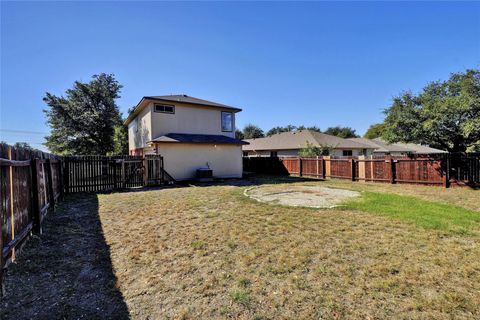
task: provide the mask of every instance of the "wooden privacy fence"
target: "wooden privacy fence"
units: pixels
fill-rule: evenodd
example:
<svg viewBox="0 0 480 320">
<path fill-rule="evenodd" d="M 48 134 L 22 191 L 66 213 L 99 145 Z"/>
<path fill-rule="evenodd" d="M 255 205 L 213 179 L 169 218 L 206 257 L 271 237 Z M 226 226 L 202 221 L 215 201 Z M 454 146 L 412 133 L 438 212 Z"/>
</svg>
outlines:
<svg viewBox="0 0 480 320">
<path fill-rule="evenodd" d="M 261 173 L 276 173 L 271 170 L 264 171 L 270 164 L 276 168 L 280 162 L 287 174 L 324 179 L 331 178 L 348 179 L 354 181 L 363 181 L 393 183 L 405 183 L 431 185 L 442 185 L 448 188 L 451 184 L 471 186 L 480 186 L 480 154 L 447 154 L 445 155 L 427 155 L 407 157 L 393 157 L 389 156 L 375 157 L 332 157 L 328 156 L 308 158 L 304 157 L 287 157 L 279 158 L 273 157 L 245 158 L 244 163 L 248 163 L 249 171 Z M 275 172 L 282 172 L 278 168 Z"/>
<path fill-rule="evenodd" d="M 280 159 L 291 174 L 319 178 L 327 178 L 348 179 L 354 181 L 361 181 L 422 184 L 448 186 L 443 158 L 439 159 L 421 158 L 395 158 L 391 157 L 373 158 L 360 157 L 356 158 L 350 157 L 326 157 L 306 158 L 298 157 Z"/>
<path fill-rule="evenodd" d="M 63 193 L 62 174 L 62 168 L 61 161 L 53 155 L 28 149 L 16 148 L 0 143 L 0 254 L 0 271 L 1 291 L 3 295 L 3 271 L 8 261 L 15 260 L 16 250 L 24 241 L 33 229 L 40 234 L 42 221 L 49 208 L 53 207 L 55 203 Z"/>
<path fill-rule="evenodd" d="M 116 156 L 112 157 L 98 156 L 77 156 L 64 158 L 64 178 L 65 190 L 67 193 L 76 192 L 91 192 L 106 191 L 127 188 L 131 188 L 163 184 L 162 183 L 175 180 L 165 172 L 163 164 L 163 157 L 156 155 L 146 155 L 144 156 Z"/>
<path fill-rule="evenodd" d="M 65 192 L 94 192 L 164 184 L 175 180 L 164 171 L 163 158 L 157 155 L 148 155 L 143 157 L 129 156 L 106 157 L 102 156 L 58 157 L 47 153 L 21 148 L 15 148 L 4 144 L 0 144 L 0 261 L 0 280 L 1 286 L 0 297 L 4 290 L 3 284 L 4 270 L 8 263 L 15 260 L 16 251 L 25 241 L 32 231 L 42 233 L 42 222 L 49 209 L 53 209 L 56 204 Z"/>
</svg>

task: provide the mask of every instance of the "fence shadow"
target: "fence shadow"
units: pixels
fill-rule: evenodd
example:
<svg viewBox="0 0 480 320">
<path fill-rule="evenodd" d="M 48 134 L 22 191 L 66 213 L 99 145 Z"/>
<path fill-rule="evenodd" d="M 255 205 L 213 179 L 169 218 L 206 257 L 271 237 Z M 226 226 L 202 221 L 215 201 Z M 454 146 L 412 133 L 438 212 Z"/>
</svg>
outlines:
<svg viewBox="0 0 480 320">
<path fill-rule="evenodd" d="M 98 212 L 98 197 L 94 194 L 69 195 L 55 212 L 51 212 L 46 218 L 41 236 L 35 236 L 28 241 L 15 262 L 10 265 L 6 279 L 6 295 L 0 302 L 0 319 L 25 319 L 29 318 L 52 319 L 129 319 L 128 309 L 121 293 L 116 286 L 116 278 L 112 269 L 109 248 L 105 241 Z"/>
</svg>

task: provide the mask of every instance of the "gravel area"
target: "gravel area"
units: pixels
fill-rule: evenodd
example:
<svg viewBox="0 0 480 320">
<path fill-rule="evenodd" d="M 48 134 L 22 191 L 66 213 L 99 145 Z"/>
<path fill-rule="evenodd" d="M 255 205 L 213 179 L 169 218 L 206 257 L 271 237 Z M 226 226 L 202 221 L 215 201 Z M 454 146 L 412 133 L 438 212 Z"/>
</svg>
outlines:
<svg viewBox="0 0 480 320">
<path fill-rule="evenodd" d="M 278 188 L 278 186 L 261 186 L 247 189 L 245 195 L 258 201 L 273 204 L 299 207 L 330 208 L 337 206 L 346 199 L 352 198 L 360 196 L 359 192 L 350 190 L 331 188 L 316 186 L 295 186 Z"/>
</svg>

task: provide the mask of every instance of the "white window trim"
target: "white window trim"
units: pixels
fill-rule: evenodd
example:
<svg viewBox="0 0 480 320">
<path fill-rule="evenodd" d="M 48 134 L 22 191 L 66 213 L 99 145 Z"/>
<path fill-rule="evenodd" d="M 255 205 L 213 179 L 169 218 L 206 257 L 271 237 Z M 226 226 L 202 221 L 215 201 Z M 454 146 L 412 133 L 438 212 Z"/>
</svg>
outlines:
<svg viewBox="0 0 480 320">
<path fill-rule="evenodd" d="M 221 131 L 224 132 L 233 132 L 234 124 L 234 114 L 233 112 L 225 111 L 221 111 Z M 229 130 L 224 130 L 223 125 L 223 115 L 225 114 L 230 114 L 231 116 L 231 129 Z"/>
<path fill-rule="evenodd" d="M 174 105 L 162 104 L 154 104 L 153 107 L 153 112 L 159 113 L 174 114 L 175 114 L 175 107 Z M 157 111 L 157 106 L 166 107 L 170 107 L 174 110 L 172 112 L 166 111 Z"/>
</svg>

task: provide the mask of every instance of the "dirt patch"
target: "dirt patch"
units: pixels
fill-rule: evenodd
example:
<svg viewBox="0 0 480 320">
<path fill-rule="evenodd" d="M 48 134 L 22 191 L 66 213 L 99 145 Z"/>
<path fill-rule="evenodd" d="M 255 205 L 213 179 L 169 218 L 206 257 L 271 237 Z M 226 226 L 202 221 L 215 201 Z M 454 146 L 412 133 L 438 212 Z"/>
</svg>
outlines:
<svg viewBox="0 0 480 320">
<path fill-rule="evenodd" d="M 244 195 L 261 202 L 290 206 L 301 207 L 326 208 L 331 208 L 339 205 L 339 204 L 347 199 L 360 196 L 360 193 L 356 191 L 316 186 L 284 186 L 280 188 L 277 186 L 262 186 L 260 187 L 254 187 L 246 190 Z"/>
</svg>

